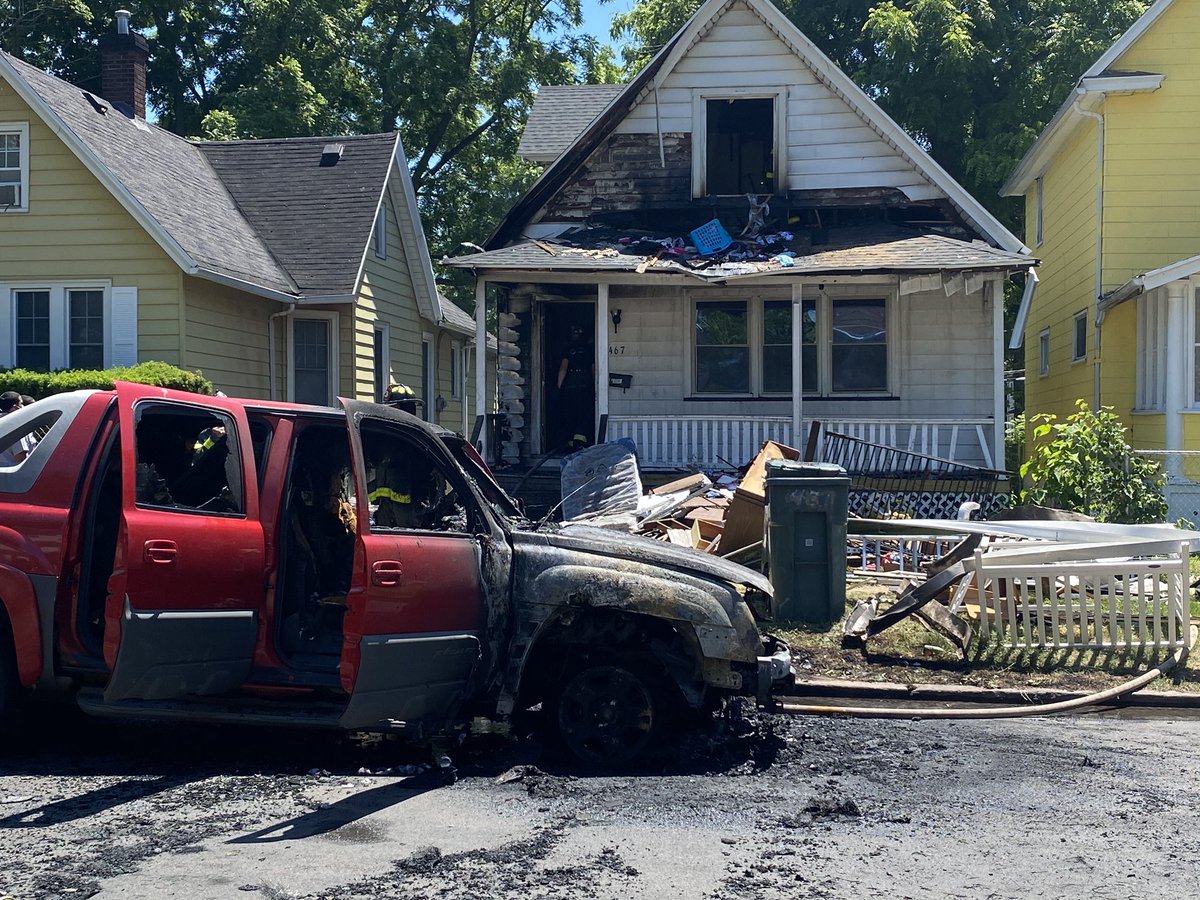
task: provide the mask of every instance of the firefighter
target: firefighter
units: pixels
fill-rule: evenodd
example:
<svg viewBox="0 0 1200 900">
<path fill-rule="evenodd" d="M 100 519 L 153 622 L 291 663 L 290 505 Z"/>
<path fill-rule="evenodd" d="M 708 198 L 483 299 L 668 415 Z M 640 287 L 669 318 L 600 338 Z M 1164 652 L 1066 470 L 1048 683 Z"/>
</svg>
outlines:
<svg viewBox="0 0 1200 900">
<path fill-rule="evenodd" d="M 414 415 L 418 414 L 419 408 L 424 404 L 417 398 L 416 393 L 412 388 L 404 384 L 392 383 L 385 393 L 383 403 Z"/>
</svg>

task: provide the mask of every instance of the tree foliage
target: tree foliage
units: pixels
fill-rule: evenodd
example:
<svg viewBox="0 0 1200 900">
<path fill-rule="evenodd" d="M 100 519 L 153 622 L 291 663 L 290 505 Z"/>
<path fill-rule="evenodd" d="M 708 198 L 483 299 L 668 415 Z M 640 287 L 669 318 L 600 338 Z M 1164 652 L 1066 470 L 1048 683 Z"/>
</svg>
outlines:
<svg viewBox="0 0 1200 900">
<path fill-rule="evenodd" d="M 1163 492 L 1164 474 L 1156 462 L 1134 455 L 1127 442 L 1124 426 L 1110 406 L 1094 412 L 1084 400 L 1077 400 L 1077 411 L 1061 422 L 1052 414 L 1040 414 L 1029 419 L 1031 445 L 1028 458 L 1019 470 L 1025 483 L 1020 495 L 1021 502 L 1052 506 L 1087 514 L 1102 522 L 1133 523 L 1153 523 L 1165 521 L 1168 511 Z"/>
</svg>

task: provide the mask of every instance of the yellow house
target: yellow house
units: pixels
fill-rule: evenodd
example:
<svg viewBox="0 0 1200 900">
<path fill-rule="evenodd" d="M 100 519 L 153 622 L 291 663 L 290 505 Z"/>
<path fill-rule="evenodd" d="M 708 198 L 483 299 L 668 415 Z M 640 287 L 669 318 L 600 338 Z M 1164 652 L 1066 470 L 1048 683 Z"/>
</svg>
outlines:
<svg viewBox="0 0 1200 900">
<path fill-rule="evenodd" d="M 1200 521 L 1200 488 L 1184 476 L 1199 467 L 1183 452 L 1200 449 L 1200 208 L 1200 0 L 1158 0 L 1082 77 L 1001 191 L 1026 198 L 1027 242 L 1042 261 L 1037 293 L 1027 292 L 1013 336 L 1014 349 L 1024 337 L 1027 410 L 1070 414 L 1077 398 L 1114 408 L 1130 430 L 1133 447 L 1165 452 L 1172 515 Z"/>
<path fill-rule="evenodd" d="M 0 366 L 40 369 L 99 368 L 155 359 L 202 372 L 226 394 L 330 405 L 339 397 L 378 399 L 391 380 L 411 385 L 424 402 L 424 417 L 459 431 L 470 426 L 465 390 L 475 323 L 438 294 L 403 149 L 397 134 L 254 141 L 195 142 L 159 129 L 145 120 L 146 40 L 124 27 L 101 41 L 103 83 L 99 94 L 78 88 L 0 51 Z"/>
</svg>

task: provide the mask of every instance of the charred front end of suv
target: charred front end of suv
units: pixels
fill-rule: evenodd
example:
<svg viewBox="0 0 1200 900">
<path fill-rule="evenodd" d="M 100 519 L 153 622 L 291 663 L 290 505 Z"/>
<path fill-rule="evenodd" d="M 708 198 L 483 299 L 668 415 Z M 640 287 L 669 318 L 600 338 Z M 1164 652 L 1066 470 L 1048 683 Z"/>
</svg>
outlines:
<svg viewBox="0 0 1200 900">
<path fill-rule="evenodd" d="M 608 660 L 624 661 L 632 669 L 651 669 L 665 677 L 666 689 L 692 709 L 700 709 L 712 698 L 728 694 L 768 695 L 775 686 L 792 678 L 790 651 L 781 641 L 761 634 L 755 617 L 770 616 L 771 586 L 761 574 L 713 556 L 638 537 L 581 526 L 570 526 L 546 532 L 513 531 L 515 626 L 500 713 L 547 700 L 573 671 Z"/>
</svg>

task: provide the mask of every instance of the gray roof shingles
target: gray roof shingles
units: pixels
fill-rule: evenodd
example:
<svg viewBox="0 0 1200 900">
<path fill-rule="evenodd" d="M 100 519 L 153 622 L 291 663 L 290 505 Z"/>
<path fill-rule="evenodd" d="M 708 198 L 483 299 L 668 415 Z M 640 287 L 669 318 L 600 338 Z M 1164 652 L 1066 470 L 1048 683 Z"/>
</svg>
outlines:
<svg viewBox="0 0 1200 900">
<path fill-rule="evenodd" d="M 197 145 L 234 198 L 242 214 L 295 281 L 300 291 L 309 297 L 350 295 L 355 289 L 359 267 L 373 227 L 375 215 L 396 148 L 395 133 L 349 137 L 328 137 L 226 142 L 202 142 Z M 341 144 L 345 149 L 336 164 L 321 166 L 323 147 L 329 143 Z"/>
<path fill-rule="evenodd" d="M 10 56 L 5 56 L 23 78 L 197 265 L 220 274 L 286 293 L 295 293 L 295 284 L 238 209 L 232 196 L 197 146 L 166 131 L 126 115 L 106 101 Z"/>
<path fill-rule="evenodd" d="M 5 59 L 121 184 L 198 266 L 223 276 L 294 296 L 344 296 L 352 294 L 396 147 L 396 134 L 252 141 L 193 142 L 127 115 L 103 99 L 6 54 Z M 328 143 L 344 144 L 344 153 L 336 165 L 321 167 L 321 150 Z"/>
<path fill-rule="evenodd" d="M 518 155 L 531 161 L 546 162 L 552 161 L 575 142 L 585 129 L 608 104 L 626 88 L 624 84 L 575 84 L 571 85 L 544 85 L 540 87 L 518 147 Z"/>
</svg>

